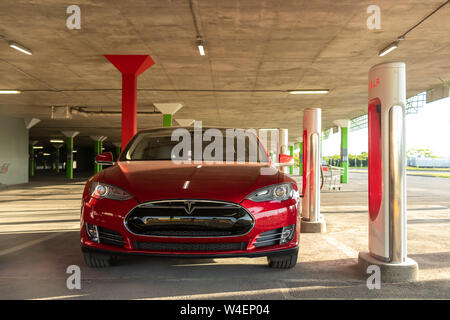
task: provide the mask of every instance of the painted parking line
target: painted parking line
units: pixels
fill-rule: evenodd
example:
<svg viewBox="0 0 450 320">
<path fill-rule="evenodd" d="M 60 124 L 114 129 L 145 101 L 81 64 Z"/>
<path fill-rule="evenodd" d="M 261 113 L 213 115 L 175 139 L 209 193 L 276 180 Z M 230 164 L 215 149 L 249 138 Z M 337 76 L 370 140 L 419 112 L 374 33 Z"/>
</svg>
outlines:
<svg viewBox="0 0 450 320">
<path fill-rule="evenodd" d="M 81 294 L 79 295 L 58 296 L 52 297 L 39 298 L 35 298 L 27 299 L 28 300 L 60 300 L 65 299 L 76 298 L 80 297 L 87 296 L 86 294 Z"/>
<path fill-rule="evenodd" d="M 352 248 L 345 245 L 340 242 L 334 238 L 330 236 L 324 236 L 323 238 L 329 243 L 336 248 L 346 255 L 347 257 L 352 258 L 357 258 L 358 256 L 358 252 Z"/>
<path fill-rule="evenodd" d="M 1 256 L 13 253 L 35 245 L 46 241 L 57 237 L 62 234 L 64 234 L 59 232 L 60 233 L 54 233 L 35 240 L 28 241 L 19 245 L 0 251 L 0 256 Z"/>
<path fill-rule="evenodd" d="M 213 299 L 223 299 L 230 298 L 238 296 L 255 296 L 271 294 L 280 294 L 286 299 L 293 299 L 294 297 L 292 293 L 298 292 L 329 289 L 346 288 L 350 286 L 345 284 L 340 286 L 308 286 L 304 287 L 282 288 L 277 288 L 254 290 L 235 291 L 225 292 L 198 294 L 189 295 L 169 296 L 165 297 L 145 298 L 135 299 L 138 300 L 190 300 Z M 350 285 L 353 286 L 361 286 L 361 283 L 356 285 Z"/>
</svg>

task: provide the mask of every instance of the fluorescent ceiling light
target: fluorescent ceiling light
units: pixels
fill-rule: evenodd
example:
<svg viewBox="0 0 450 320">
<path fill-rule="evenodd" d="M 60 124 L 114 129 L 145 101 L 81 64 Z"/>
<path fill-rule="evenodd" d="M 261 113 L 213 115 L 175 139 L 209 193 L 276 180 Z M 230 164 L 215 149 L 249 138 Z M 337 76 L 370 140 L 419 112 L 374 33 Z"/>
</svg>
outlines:
<svg viewBox="0 0 450 320">
<path fill-rule="evenodd" d="M 43 149 L 43 146 L 33 146 L 33 149 Z"/>
<path fill-rule="evenodd" d="M 201 44 L 199 44 L 198 47 L 200 55 L 204 56 L 205 55 L 204 46 Z"/>
<path fill-rule="evenodd" d="M 0 94 L 20 94 L 21 92 L 22 91 L 16 90 L 0 90 Z"/>
<path fill-rule="evenodd" d="M 32 51 L 29 49 L 21 45 L 14 41 L 9 41 L 9 45 L 10 47 L 15 49 L 19 51 L 28 55 L 32 55 Z"/>
<path fill-rule="evenodd" d="M 204 44 L 202 39 L 203 38 L 199 37 L 197 39 L 197 45 L 200 55 L 205 56 Z"/>
<path fill-rule="evenodd" d="M 50 139 L 50 143 L 64 143 L 64 140 L 52 139 L 51 141 Z"/>
<path fill-rule="evenodd" d="M 310 94 L 326 94 L 330 91 L 326 89 L 322 89 L 324 90 L 293 90 L 288 92 L 291 94 L 305 94 L 303 95 Z"/>
<path fill-rule="evenodd" d="M 52 154 L 48 153 L 43 153 L 44 156 L 50 156 Z"/>
<path fill-rule="evenodd" d="M 73 150 L 72 153 L 77 153 L 77 150 Z"/>
<path fill-rule="evenodd" d="M 397 48 L 398 48 L 399 42 L 400 41 L 396 41 L 390 44 L 379 52 L 379 56 L 381 57 L 391 52 Z"/>
</svg>

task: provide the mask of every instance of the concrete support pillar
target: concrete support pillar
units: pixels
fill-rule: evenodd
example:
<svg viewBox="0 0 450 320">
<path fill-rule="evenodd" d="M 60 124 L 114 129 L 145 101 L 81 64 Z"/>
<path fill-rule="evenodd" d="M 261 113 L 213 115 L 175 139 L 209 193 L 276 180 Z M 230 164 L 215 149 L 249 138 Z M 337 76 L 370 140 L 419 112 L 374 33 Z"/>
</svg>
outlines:
<svg viewBox="0 0 450 320">
<path fill-rule="evenodd" d="M 36 118 L 24 118 L 25 125 L 27 130 L 31 129 L 34 126 L 41 121 L 40 119 Z"/>
<path fill-rule="evenodd" d="M 102 153 L 102 147 L 103 141 L 104 141 L 108 138 L 104 136 L 91 136 L 91 139 L 94 140 L 94 152 L 95 156 L 96 156 Z M 95 162 L 94 163 L 94 174 L 95 174 L 102 170 L 102 165 Z"/>
<path fill-rule="evenodd" d="M 182 104 L 178 103 L 154 103 L 155 107 L 163 114 L 163 127 L 170 127 L 172 126 L 172 122 L 173 116 L 176 112 L 182 108 Z"/>
<path fill-rule="evenodd" d="M 137 77 L 155 63 L 149 55 L 104 55 L 122 74 L 122 142 L 121 140 L 122 147 L 125 147 L 128 142 L 137 133 Z"/>
<path fill-rule="evenodd" d="M 29 177 L 30 177 L 34 176 L 35 170 L 34 150 L 33 146 L 38 142 L 34 141 L 29 143 Z M 29 130 L 34 126 L 41 121 L 40 119 L 36 118 L 24 118 L 24 121 L 26 129 Z"/>
<path fill-rule="evenodd" d="M 185 127 L 191 126 L 194 122 L 196 120 L 192 119 L 175 119 L 175 120 L 180 126 Z"/>
<path fill-rule="evenodd" d="M 69 179 L 73 179 L 73 143 L 74 137 L 75 137 L 80 133 L 76 131 L 62 131 L 62 133 L 66 138 L 66 150 L 67 154 L 66 167 L 66 177 Z"/>
<path fill-rule="evenodd" d="M 342 167 L 344 171 L 342 176 L 341 177 L 341 183 L 348 183 L 348 130 L 350 126 L 351 122 L 349 119 L 340 119 L 333 122 L 340 127 L 341 133 L 341 140 L 340 159 L 341 167 Z"/>
</svg>

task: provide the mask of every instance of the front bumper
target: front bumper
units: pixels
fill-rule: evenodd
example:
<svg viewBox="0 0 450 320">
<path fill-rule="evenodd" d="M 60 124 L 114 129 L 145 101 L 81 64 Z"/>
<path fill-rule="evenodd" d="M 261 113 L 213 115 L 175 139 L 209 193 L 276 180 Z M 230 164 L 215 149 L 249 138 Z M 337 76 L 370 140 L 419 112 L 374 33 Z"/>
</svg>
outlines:
<svg viewBox="0 0 450 320">
<path fill-rule="evenodd" d="M 298 246 L 292 248 L 286 249 L 265 251 L 249 252 L 222 253 L 204 254 L 197 253 L 181 254 L 176 252 L 168 253 L 156 253 L 144 251 L 134 251 L 112 250 L 86 246 L 82 246 L 81 248 L 83 252 L 90 253 L 99 253 L 113 255 L 126 255 L 149 256 L 166 257 L 189 258 L 237 258 L 235 257 L 244 258 L 254 258 L 268 256 L 266 257 L 271 257 L 289 255 L 293 255 L 298 253 Z"/>
<path fill-rule="evenodd" d="M 294 254 L 298 251 L 299 231 L 298 201 L 293 199 L 280 202 L 256 203 L 245 199 L 240 205 L 250 213 L 254 219 L 254 225 L 250 232 L 240 236 L 218 237 L 184 237 L 162 236 L 146 236 L 134 234 L 127 229 L 124 223 L 127 214 L 139 204 L 136 200 L 118 201 L 105 199 L 97 200 L 91 198 L 83 203 L 81 219 L 81 242 L 82 250 L 86 252 L 100 252 L 117 255 L 126 254 L 139 255 L 216 258 L 223 257 L 256 257 Z M 121 244 L 100 241 L 100 243 L 92 242 L 86 234 L 85 223 L 93 224 L 101 228 L 117 232 L 123 240 Z M 270 242 L 265 246 L 258 245 L 258 238 L 261 239 L 261 235 L 290 225 L 296 225 L 292 240 L 284 244 L 277 244 Z"/>
</svg>

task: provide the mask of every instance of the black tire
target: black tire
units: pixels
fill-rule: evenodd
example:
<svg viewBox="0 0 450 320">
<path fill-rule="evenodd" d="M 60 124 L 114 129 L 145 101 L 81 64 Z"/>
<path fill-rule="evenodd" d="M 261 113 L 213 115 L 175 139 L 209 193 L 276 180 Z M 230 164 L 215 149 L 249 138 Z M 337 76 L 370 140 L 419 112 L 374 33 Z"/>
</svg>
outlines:
<svg viewBox="0 0 450 320">
<path fill-rule="evenodd" d="M 83 253 L 85 262 L 88 267 L 93 268 L 102 268 L 109 267 L 114 264 L 115 260 L 115 257 L 107 254 L 98 253 L 84 252 Z"/>
<path fill-rule="evenodd" d="M 299 253 L 294 253 L 296 254 L 280 256 L 267 257 L 268 262 L 268 266 L 271 268 L 282 269 L 288 269 L 292 268 L 297 264 L 298 254 Z"/>
</svg>

